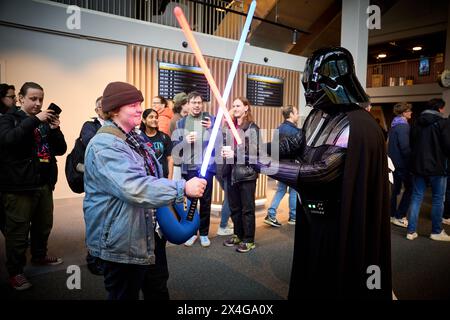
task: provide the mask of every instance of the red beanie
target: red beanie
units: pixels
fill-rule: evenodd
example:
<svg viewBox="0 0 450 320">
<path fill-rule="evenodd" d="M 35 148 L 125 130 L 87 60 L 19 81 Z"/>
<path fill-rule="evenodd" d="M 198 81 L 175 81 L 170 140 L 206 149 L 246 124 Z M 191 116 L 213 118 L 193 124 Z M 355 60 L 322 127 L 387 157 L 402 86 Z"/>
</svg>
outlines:
<svg viewBox="0 0 450 320">
<path fill-rule="evenodd" d="M 108 112 L 120 107 L 137 102 L 142 102 L 144 99 L 140 90 L 135 87 L 134 86 L 124 82 L 110 82 L 106 87 L 103 92 L 102 105 L 102 109 L 104 112 Z"/>
</svg>

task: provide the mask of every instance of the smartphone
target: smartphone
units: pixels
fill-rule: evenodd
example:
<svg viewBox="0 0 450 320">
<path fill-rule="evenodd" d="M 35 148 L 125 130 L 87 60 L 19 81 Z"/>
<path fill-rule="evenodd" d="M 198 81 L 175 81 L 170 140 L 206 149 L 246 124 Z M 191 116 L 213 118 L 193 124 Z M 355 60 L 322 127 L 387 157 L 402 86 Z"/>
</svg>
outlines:
<svg viewBox="0 0 450 320">
<path fill-rule="evenodd" d="M 210 117 L 206 114 L 205 113 L 202 117 L 202 121 L 206 121 L 210 119 Z"/>
<path fill-rule="evenodd" d="M 51 103 L 48 108 L 49 109 L 54 111 L 56 115 L 59 115 L 62 111 L 62 109 L 60 107 L 53 103 Z"/>
</svg>

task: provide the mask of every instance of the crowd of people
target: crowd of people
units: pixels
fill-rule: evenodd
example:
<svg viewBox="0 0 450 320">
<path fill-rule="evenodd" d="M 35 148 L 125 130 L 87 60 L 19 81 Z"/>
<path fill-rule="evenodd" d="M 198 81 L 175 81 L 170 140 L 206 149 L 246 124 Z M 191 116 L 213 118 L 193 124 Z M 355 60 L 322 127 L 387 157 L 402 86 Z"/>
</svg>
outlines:
<svg viewBox="0 0 450 320">
<path fill-rule="evenodd" d="M 444 116 L 445 102 L 441 99 L 433 99 L 428 101 L 425 109 L 415 120 L 411 129 L 409 122 L 412 117 L 412 105 L 408 103 L 399 103 L 394 106 L 394 118 L 389 131 L 388 146 L 388 154 L 396 168 L 393 173 L 394 181 L 391 194 L 391 222 L 396 225 L 407 229 L 406 239 L 413 240 L 419 236 L 416 231 L 421 204 L 427 187 L 431 185 L 432 197 L 432 209 L 431 213 L 432 227 L 429 239 L 440 241 L 450 241 L 450 236 L 442 229 L 442 223 L 450 225 L 448 208 L 448 204 L 444 211 L 444 204 L 449 201 L 447 184 L 448 168 L 448 160 L 450 153 L 450 131 L 449 120 Z M 403 186 L 404 191 L 398 204 L 398 198 Z"/>
<path fill-rule="evenodd" d="M 136 87 L 124 82 L 110 82 L 95 103 L 96 118 L 83 124 L 79 138 L 85 150 L 84 160 L 76 169 L 83 173 L 85 194 L 83 207 L 86 230 L 87 261 L 90 272 L 102 276 L 110 299 L 138 299 L 141 289 L 145 299 L 170 299 L 167 283 L 169 277 L 166 253 L 166 239 L 154 217 L 156 208 L 199 198 L 199 231 L 183 244 L 189 248 L 198 240 L 202 247 L 209 247 L 212 188 L 215 175 L 225 195 L 218 235 L 229 236 L 222 243 L 243 254 L 255 249 L 255 192 L 259 174 L 264 173 L 279 181 L 277 189 L 263 222 L 273 227 L 282 226 L 276 217 L 278 205 L 289 189 L 289 224 L 296 226 L 294 257 L 289 298 L 322 297 L 326 286 L 327 297 L 352 297 L 385 298 L 391 295 L 389 212 L 393 224 L 407 228 L 406 239 L 415 240 L 420 206 L 428 183 L 432 188 L 432 228 L 430 238 L 439 241 L 450 241 L 441 224 L 450 224 L 448 161 L 450 153 L 450 123 L 443 115 L 445 104 L 441 99 L 432 99 L 410 129 L 412 106 L 406 103 L 395 104 L 394 117 L 388 134 L 387 151 L 395 166 L 394 179 L 389 203 L 385 138 L 379 126 L 365 109 L 370 101 L 354 75 L 352 56 L 343 47 L 316 51 L 308 61 L 302 81 L 307 102 L 313 109 L 301 129 L 298 125 L 299 116 L 297 107 L 287 106 L 280 108 L 284 122 L 279 127 L 279 158 L 263 164 L 257 159 L 263 145 L 250 102 L 244 97 L 234 97 L 229 113 L 244 142 L 238 145 L 228 124 L 224 122 L 205 176 L 198 175 L 216 118 L 206 111 L 203 96 L 196 91 L 174 95 L 172 108 L 166 97 L 154 96 L 150 108 L 142 110 L 143 95 Z M 53 192 L 57 178 L 56 157 L 66 153 L 67 147 L 57 111 L 43 108 L 44 90 L 38 83 L 27 82 L 21 87 L 17 100 L 14 85 L 0 84 L 0 193 L 0 229 L 4 236 L 10 285 L 20 291 L 32 286 L 24 274 L 28 246 L 35 265 L 60 265 L 63 259 L 47 253 L 47 244 L 53 222 Z M 379 265 L 383 271 L 383 289 L 373 293 L 362 286 L 367 265 Z M 316 84 L 329 75 L 333 68 L 342 68 L 341 73 L 322 85 Z M 333 92 L 331 81 L 342 87 L 343 92 Z M 403 192 L 399 205 L 396 198 Z"/>
</svg>

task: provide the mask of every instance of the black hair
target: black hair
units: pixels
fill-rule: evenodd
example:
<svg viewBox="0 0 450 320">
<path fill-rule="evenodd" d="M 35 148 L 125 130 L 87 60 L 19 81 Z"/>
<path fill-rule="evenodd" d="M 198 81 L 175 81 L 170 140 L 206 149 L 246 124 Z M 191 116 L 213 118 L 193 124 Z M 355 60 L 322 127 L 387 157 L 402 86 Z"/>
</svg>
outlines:
<svg viewBox="0 0 450 320">
<path fill-rule="evenodd" d="M 6 97 L 8 90 L 15 90 L 15 87 L 6 83 L 1 83 L 0 86 L 0 98 L 2 98 Z"/>
<path fill-rule="evenodd" d="M 158 113 L 155 109 L 149 108 L 150 109 L 145 109 L 142 115 L 142 119 L 145 120 L 148 116 L 149 114 L 153 112 L 155 113 L 157 118 L 158 118 Z M 145 132 L 146 127 L 143 120 L 141 123 L 139 129 L 144 132 Z"/>
<path fill-rule="evenodd" d="M 427 109 L 429 109 L 437 111 L 445 106 L 445 102 L 443 99 L 435 98 L 430 100 L 429 100 L 427 104 Z"/>
</svg>

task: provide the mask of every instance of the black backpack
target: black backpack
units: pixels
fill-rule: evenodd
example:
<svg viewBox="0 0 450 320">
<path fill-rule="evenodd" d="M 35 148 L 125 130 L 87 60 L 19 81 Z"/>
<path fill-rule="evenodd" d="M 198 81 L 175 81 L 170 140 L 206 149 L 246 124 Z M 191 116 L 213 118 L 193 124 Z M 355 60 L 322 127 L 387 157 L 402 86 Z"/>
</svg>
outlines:
<svg viewBox="0 0 450 320">
<path fill-rule="evenodd" d="M 73 192 L 78 193 L 84 193 L 84 178 L 83 180 L 84 173 L 77 170 L 77 164 L 84 164 L 85 147 L 81 141 L 80 137 L 76 139 L 74 147 L 72 151 L 68 155 L 66 159 L 65 170 L 66 178 L 70 188 Z"/>
</svg>

